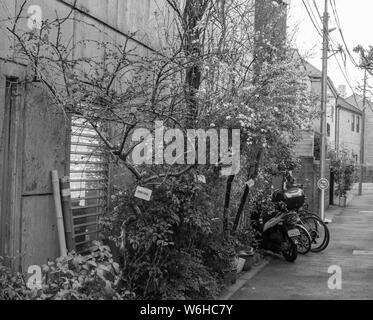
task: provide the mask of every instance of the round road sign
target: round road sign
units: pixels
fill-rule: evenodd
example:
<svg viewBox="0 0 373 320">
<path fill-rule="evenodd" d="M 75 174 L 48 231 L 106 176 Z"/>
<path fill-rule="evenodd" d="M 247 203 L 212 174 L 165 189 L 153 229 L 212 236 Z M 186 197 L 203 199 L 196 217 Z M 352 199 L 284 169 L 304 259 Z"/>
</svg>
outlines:
<svg viewBox="0 0 373 320">
<path fill-rule="evenodd" d="M 318 181 L 317 185 L 319 189 L 324 190 L 328 189 L 329 187 L 329 182 L 326 178 L 322 178 Z"/>
</svg>

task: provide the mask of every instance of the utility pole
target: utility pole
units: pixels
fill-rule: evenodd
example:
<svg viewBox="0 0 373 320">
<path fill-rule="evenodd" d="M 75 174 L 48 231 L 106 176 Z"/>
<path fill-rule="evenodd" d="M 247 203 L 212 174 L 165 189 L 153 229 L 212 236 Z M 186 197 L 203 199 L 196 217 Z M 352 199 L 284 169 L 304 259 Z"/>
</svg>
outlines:
<svg viewBox="0 0 373 320">
<path fill-rule="evenodd" d="M 362 190 L 364 165 L 365 141 L 365 113 L 366 99 L 367 79 L 367 72 L 365 67 L 364 72 L 364 77 L 363 96 L 362 117 L 361 137 L 360 142 L 360 169 L 359 182 L 358 195 L 362 195 Z"/>
<path fill-rule="evenodd" d="M 328 60 L 329 38 L 329 31 L 328 22 L 329 18 L 328 9 L 328 0 L 325 0 L 325 4 L 323 22 L 323 39 L 322 62 L 322 76 L 321 99 L 321 118 L 320 129 L 321 137 L 320 160 L 320 179 L 325 179 L 325 169 L 326 147 L 326 117 L 327 99 L 328 79 L 327 74 Z M 325 220 L 325 189 L 320 189 L 320 198 L 319 207 L 320 216 L 323 221 Z"/>
</svg>

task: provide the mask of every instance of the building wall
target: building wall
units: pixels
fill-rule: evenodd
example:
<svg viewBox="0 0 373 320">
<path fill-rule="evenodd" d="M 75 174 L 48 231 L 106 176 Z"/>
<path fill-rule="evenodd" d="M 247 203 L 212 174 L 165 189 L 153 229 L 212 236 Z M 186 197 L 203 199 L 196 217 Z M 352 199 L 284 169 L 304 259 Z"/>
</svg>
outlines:
<svg viewBox="0 0 373 320">
<path fill-rule="evenodd" d="M 70 123 L 62 112 L 49 99 L 41 83 L 31 83 L 21 86 L 17 93 L 16 103 L 11 117 L 7 116 L 9 109 L 5 100 L 6 94 L 6 77 L 16 77 L 21 81 L 27 77 L 28 70 L 10 48 L 13 41 L 6 29 L 13 26 L 8 22 L 1 23 L 0 42 L 0 157 L 0 224 L 1 231 L 0 240 L 0 255 L 9 257 L 8 262 L 14 269 L 26 271 L 29 265 L 46 263 L 48 259 L 53 259 L 59 256 L 59 251 L 54 204 L 51 181 L 51 170 L 58 170 L 60 177 L 69 174 L 69 157 Z M 104 1 L 92 0 L 88 1 L 78 0 L 77 5 L 82 12 L 74 11 L 73 17 L 82 21 L 78 23 L 69 20 L 64 23 L 62 31 L 62 41 L 75 48 L 72 52 L 73 57 L 93 57 L 104 58 L 105 52 L 92 42 L 83 42 L 88 39 L 100 42 L 106 41 L 124 43 L 130 33 L 137 31 L 137 34 L 130 34 L 139 41 L 129 40 L 129 46 L 136 47 L 139 55 L 145 56 L 161 47 L 161 38 L 153 31 L 161 19 L 171 24 L 171 19 L 163 18 L 169 14 L 160 1 L 114 0 Z M 26 3 L 22 16 L 27 16 L 28 5 L 39 5 L 42 9 L 42 18 L 51 20 L 56 17 L 56 11 L 60 18 L 68 16 L 71 9 L 67 4 L 75 2 L 71 0 L 34 0 Z M 10 0 L 5 3 L 6 10 L 0 10 L 0 20 L 5 21 L 7 17 L 16 17 L 23 1 Z M 20 29 L 27 31 L 27 19 L 20 19 Z M 109 25 L 102 24 L 93 17 L 103 20 Z M 56 77 L 55 72 L 46 70 L 51 76 Z M 18 63 L 6 62 L 11 58 Z M 10 138 L 8 132 L 12 128 Z M 56 34 L 52 31 L 50 37 Z M 89 17 L 84 12 L 93 16 Z"/>
<path fill-rule="evenodd" d="M 2 232 L 1 245 L 1 254 L 15 257 L 11 262 L 14 268 L 26 270 L 30 264 L 43 264 L 49 259 L 54 259 L 59 255 L 55 215 L 50 174 L 52 170 L 58 170 L 60 177 L 69 174 L 69 140 L 70 124 L 61 111 L 49 100 L 41 84 L 33 83 L 23 87 L 15 122 L 17 136 L 14 144 L 15 148 L 12 156 L 15 164 L 12 168 L 14 174 L 11 178 L 11 201 L 8 195 L 4 197 L 8 175 L 4 169 L 4 163 L 0 164 L 0 177 L 2 181 L 0 193 L 0 200 L 2 207 L 5 201 L 14 204 L 9 214 L 2 210 L 0 215 L 2 227 L 7 232 Z M 155 54 L 163 49 L 165 35 L 157 31 L 173 32 L 173 16 L 164 0 L 107 0 L 33 0 L 26 3 L 22 16 L 26 16 L 30 5 L 41 6 L 43 20 L 56 18 L 56 11 L 59 18 L 68 16 L 74 2 L 78 9 L 72 12 L 72 16 L 76 20 L 67 20 L 62 27 L 62 42 L 69 43 L 72 49 L 72 58 L 82 57 L 100 59 L 105 59 L 105 51 L 94 42 L 102 43 L 108 41 L 123 44 L 128 38 L 130 48 L 136 48 L 136 53 L 140 56 Z M 1 141 L 0 157 L 4 157 L 8 151 L 4 148 L 7 119 L 4 115 L 5 105 L 5 76 L 15 76 L 24 78 L 28 75 L 27 66 L 3 62 L 0 69 L 0 123 Z M 0 60 L 13 59 L 20 63 L 19 57 L 10 48 L 13 41 L 6 29 L 12 26 L 10 21 L 1 24 L 0 41 Z M 15 0 L 10 0 L 5 2 L 7 10 L 0 12 L 0 21 L 16 16 L 24 2 Z M 286 16 L 282 16 L 276 31 L 271 37 L 275 40 L 285 37 Z M 22 30 L 27 30 L 27 19 L 21 19 L 19 25 Z M 52 77 L 59 77 L 51 70 L 45 70 Z M 50 38 L 56 37 L 55 31 L 51 31 Z M 272 4 L 271 0 L 266 4 Z"/>
<path fill-rule="evenodd" d="M 367 100 L 367 104 L 365 110 L 365 132 L 364 147 L 365 145 L 364 154 L 364 162 L 369 166 L 373 166 L 373 109 L 373 103 Z M 358 95 L 354 95 L 347 98 L 346 97 L 346 101 L 355 106 L 362 111 L 363 108 L 363 97 Z"/>
<path fill-rule="evenodd" d="M 268 42 L 278 48 L 285 44 L 286 39 L 287 17 L 287 5 L 284 1 L 278 0 L 279 1 L 267 0 L 255 0 L 255 29 L 258 33 L 259 45 L 265 46 Z"/>
<path fill-rule="evenodd" d="M 302 157 L 313 157 L 314 153 L 314 131 L 301 131 L 300 134 L 300 139 L 296 144 L 294 148 L 294 151 L 297 156 Z"/>
<path fill-rule="evenodd" d="M 373 166 L 373 111 L 371 107 L 367 107 L 366 109 L 365 116 L 365 132 L 364 147 L 365 145 L 364 154 L 364 162 L 369 166 Z"/>
<path fill-rule="evenodd" d="M 1 108 L 0 155 L 2 162 L 0 174 L 1 185 L 0 189 L 1 207 L 0 217 L 1 231 L 0 255 L 7 257 L 7 262 L 17 270 L 22 266 L 24 271 L 31 264 L 45 263 L 48 258 L 54 258 L 59 255 L 53 193 L 51 179 L 51 170 L 58 170 L 60 176 L 66 175 L 66 124 L 64 115 L 60 110 L 51 104 L 39 83 L 18 84 L 16 94 L 12 95 L 11 102 L 6 87 L 6 79 L 15 77 L 20 81 L 24 80 L 26 73 L 25 68 L 14 63 L 4 62 L 0 66 L 0 86 L 1 90 L 0 101 Z"/>
<path fill-rule="evenodd" d="M 339 120 L 339 150 L 348 149 L 351 156 L 352 155 L 357 155 L 357 161 L 360 162 L 360 153 L 361 131 L 362 119 L 360 115 L 351 112 L 342 108 L 338 108 Z M 352 130 L 352 120 L 353 114 L 355 117 L 355 127 L 353 132 Z M 357 125 L 357 116 L 360 120 L 360 125 L 359 132 L 357 132 L 356 123 Z"/>
<path fill-rule="evenodd" d="M 326 119 L 328 131 L 330 134 L 327 135 L 327 143 L 330 149 L 335 149 L 335 135 L 336 125 L 335 112 L 336 100 L 337 98 L 330 87 L 328 85 L 328 92 L 327 96 L 328 98 L 327 102 Z M 311 89 L 314 94 L 321 96 L 321 81 L 313 79 L 311 85 Z M 313 126 L 315 131 L 320 132 L 320 117 L 316 117 L 318 118 L 314 120 Z M 319 104 L 316 112 L 320 112 L 321 108 L 320 104 Z"/>
</svg>

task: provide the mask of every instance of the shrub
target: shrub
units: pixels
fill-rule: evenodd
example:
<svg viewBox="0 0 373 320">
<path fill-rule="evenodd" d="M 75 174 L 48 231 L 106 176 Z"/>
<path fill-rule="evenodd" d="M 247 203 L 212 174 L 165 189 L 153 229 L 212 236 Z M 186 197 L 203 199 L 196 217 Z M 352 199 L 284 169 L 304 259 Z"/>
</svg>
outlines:
<svg viewBox="0 0 373 320">
<path fill-rule="evenodd" d="M 136 296 L 123 287 L 121 272 L 118 264 L 114 262 L 112 256 L 108 247 L 103 245 L 96 241 L 90 249 L 90 253 L 84 256 L 79 255 L 73 252 L 64 257 L 61 257 L 42 266 L 43 274 L 41 288 L 29 289 L 22 274 L 18 273 L 13 273 L 6 267 L 0 264 L 0 298 L 4 300 L 28 300 L 32 299 L 41 300 L 86 300 L 121 299 L 132 299 Z"/>
<path fill-rule="evenodd" d="M 215 255 L 216 249 L 222 241 L 221 226 L 213 220 L 218 214 L 214 209 L 214 199 L 209 196 L 209 185 L 195 182 L 192 173 L 176 179 L 170 178 L 153 191 L 152 201 L 146 202 L 132 197 L 132 193 L 124 191 L 116 197 L 116 204 L 114 212 L 103 221 L 106 238 L 121 248 L 121 267 L 123 271 L 123 279 L 126 286 L 142 298 L 161 299 L 201 299 L 212 298 L 217 294 L 219 286 L 218 280 L 219 274 L 214 265 L 217 260 L 226 258 Z"/>
</svg>

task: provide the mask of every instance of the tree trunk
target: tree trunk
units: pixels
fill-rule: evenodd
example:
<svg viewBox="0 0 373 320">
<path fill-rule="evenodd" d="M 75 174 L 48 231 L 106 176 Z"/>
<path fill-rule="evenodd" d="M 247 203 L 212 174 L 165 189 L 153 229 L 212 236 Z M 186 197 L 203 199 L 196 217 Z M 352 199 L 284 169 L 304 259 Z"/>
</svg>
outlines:
<svg viewBox="0 0 373 320">
<path fill-rule="evenodd" d="M 235 175 L 230 175 L 227 180 L 226 187 L 225 198 L 223 214 L 223 231 L 225 240 L 227 237 L 228 239 L 229 233 L 229 208 L 231 195 L 231 191 L 232 183 L 235 177 Z"/>
<path fill-rule="evenodd" d="M 194 123 L 198 113 L 198 107 L 196 95 L 200 87 L 202 74 L 201 69 L 201 54 L 202 52 L 200 40 L 200 31 L 197 26 L 203 17 L 208 5 L 208 1 L 194 0 L 187 0 L 185 6 L 183 15 L 185 31 L 184 47 L 184 51 L 188 61 L 189 65 L 186 71 L 185 86 L 185 92 L 188 109 L 187 125 L 194 127 Z"/>
<path fill-rule="evenodd" d="M 246 184 L 245 183 L 245 187 L 237 213 L 235 219 L 232 232 L 233 231 L 234 233 L 237 229 L 242 213 L 248 197 L 250 189 L 248 185 Z M 253 179 L 255 179 L 258 175 L 260 161 L 262 154 L 262 150 L 258 150 L 254 165 L 253 163 L 250 167 L 248 176 L 248 180 Z"/>
</svg>

